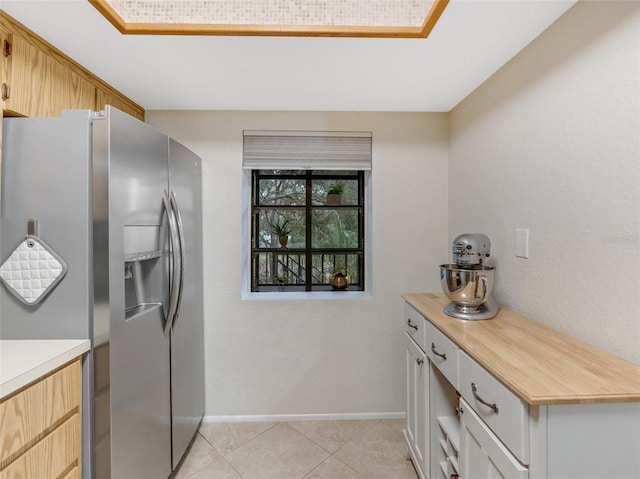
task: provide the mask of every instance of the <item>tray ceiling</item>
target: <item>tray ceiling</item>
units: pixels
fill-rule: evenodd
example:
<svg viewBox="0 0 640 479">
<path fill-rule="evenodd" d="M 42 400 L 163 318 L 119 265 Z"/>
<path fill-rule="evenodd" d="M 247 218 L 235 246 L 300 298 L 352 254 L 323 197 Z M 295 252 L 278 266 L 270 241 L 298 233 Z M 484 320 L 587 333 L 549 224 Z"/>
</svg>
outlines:
<svg viewBox="0 0 640 479">
<path fill-rule="evenodd" d="M 89 0 L 121 33 L 146 34 L 257 35 L 383 37 L 427 37 L 450 0 L 226 0 Z"/>
</svg>

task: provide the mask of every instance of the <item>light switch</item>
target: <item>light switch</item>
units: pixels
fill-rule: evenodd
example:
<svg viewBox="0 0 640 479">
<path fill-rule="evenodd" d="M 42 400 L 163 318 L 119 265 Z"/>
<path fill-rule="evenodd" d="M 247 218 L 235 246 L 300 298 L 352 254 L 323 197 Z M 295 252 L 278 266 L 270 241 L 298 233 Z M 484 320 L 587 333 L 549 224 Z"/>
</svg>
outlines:
<svg viewBox="0 0 640 479">
<path fill-rule="evenodd" d="M 516 257 L 527 258 L 529 257 L 529 229 L 516 229 Z"/>
</svg>

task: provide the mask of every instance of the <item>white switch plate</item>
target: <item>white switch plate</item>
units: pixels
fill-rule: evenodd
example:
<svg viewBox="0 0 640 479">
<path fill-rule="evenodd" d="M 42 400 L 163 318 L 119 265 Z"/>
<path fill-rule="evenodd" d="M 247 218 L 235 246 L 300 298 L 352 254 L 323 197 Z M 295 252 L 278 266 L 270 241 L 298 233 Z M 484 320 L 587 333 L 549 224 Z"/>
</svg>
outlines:
<svg viewBox="0 0 640 479">
<path fill-rule="evenodd" d="M 525 258 L 529 257 L 529 229 L 516 229 L 516 257 Z"/>
</svg>

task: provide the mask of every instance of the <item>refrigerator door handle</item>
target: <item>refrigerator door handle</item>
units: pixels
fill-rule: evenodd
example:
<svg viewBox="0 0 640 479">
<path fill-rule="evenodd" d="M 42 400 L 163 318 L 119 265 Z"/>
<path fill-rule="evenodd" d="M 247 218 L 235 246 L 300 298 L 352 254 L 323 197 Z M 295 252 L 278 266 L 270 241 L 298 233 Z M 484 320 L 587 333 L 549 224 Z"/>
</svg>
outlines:
<svg viewBox="0 0 640 479">
<path fill-rule="evenodd" d="M 184 230 L 179 208 L 177 202 L 175 192 L 172 191 L 170 197 L 170 203 L 174 213 L 175 217 L 180 248 L 179 247 L 180 257 L 179 284 L 178 293 L 178 297 L 176 305 L 176 309 L 172 323 L 172 328 L 175 328 L 179 315 L 182 302 L 185 278 L 186 257 L 185 246 Z"/>
<path fill-rule="evenodd" d="M 172 327 L 176 313 L 179 295 L 180 284 L 176 284 L 179 279 L 178 275 L 182 268 L 181 263 L 181 255 L 177 253 L 180 249 L 179 241 L 175 215 L 172 209 L 171 201 L 165 189 L 163 196 L 163 200 L 165 211 L 167 215 L 169 228 L 170 250 L 172 270 L 170 272 L 170 294 L 168 310 L 163 333 L 167 336 Z"/>
</svg>

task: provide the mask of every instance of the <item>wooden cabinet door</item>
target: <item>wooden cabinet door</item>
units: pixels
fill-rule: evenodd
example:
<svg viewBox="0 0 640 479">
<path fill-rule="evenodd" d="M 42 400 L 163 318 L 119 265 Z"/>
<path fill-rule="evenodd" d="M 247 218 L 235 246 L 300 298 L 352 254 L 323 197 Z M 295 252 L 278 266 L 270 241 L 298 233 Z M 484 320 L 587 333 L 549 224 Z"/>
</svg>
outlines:
<svg viewBox="0 0 640 479">
<path fill-rule="evenodd" d="M 407 345 L 406 358 L 407 386 L 407 407 L 406 416 L 407 422 L 406 435 L 416 462 L 416 468 L 423 477 L 428 477 L 429 471 L 429 394 L 429 364 L 425 354 L 407 334 L 405 341 Z"/>
<path fill-rule="evenodd" d="M 17 34 L 12 34 L 11 66 L 8 77 L 9 81 L 10 94 L 5 103 L 5 109 L 14 114 L 32 117 L 40 117 L 59 116 L 63 109 L 76 109 L 80 108 L 93 109 L 95 93 L 95 88 L 90 82 L 61 63 L 47 53 Z"/>
<path fill-rule="evenodd" d="M 51 87 L 47 70 L 54 66 L 48 63 L 46 55 L 19 35 L 13 33 L 12 38 L 11 67 L 8 79 L 8 85 L 10 89 L 9 97 L 5 101 L 5 109 L 14 114 L 25 116 L 46 116 L 47 108 L 45 101 L 48 105 Z"/>
</svg>

